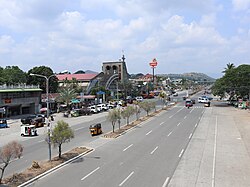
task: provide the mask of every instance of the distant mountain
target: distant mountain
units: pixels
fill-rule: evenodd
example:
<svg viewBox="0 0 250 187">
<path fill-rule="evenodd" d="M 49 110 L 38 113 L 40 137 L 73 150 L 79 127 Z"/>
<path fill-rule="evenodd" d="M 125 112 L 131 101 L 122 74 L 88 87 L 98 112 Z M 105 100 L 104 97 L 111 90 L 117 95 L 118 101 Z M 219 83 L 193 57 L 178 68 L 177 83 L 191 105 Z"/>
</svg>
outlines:
<svg viewBox="0 0 250 187">
<path fill-rule="evenodd" d="M 141 77 L 145 75 L 141 73 L 137 73 L 139 74 L 131 74 L 130 73 L 129 78 L 134 79 L 140 78 Z"/>
<path fill-rule="evenodd" d="M 213 78 L 203 73 L 201 73 L 191 72 L 191 73 L 175 74 L 157 74 L 157 76 L 169 77 L 170 78 L 181 79 L 183 78 L 195 81 L 202 81 L 215 82 L 216 79 Z"/>
<path fill-rule="evenodd" d="M 99 73 L 91 70 L 87 70 L 86 69 L 85 74 L 97 74 Z"/>
</svg>

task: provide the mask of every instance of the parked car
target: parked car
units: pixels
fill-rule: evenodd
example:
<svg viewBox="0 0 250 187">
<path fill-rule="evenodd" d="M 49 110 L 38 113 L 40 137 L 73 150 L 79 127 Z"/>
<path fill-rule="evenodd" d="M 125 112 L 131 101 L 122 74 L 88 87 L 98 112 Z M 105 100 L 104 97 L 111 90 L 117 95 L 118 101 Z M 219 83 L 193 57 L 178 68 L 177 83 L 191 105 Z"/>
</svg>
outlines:
<svg viewBox="0 0 250 187">
<path fill-rule="evenodd" d="M 115 107 L 113 104 L 106 104 L 106 107 L 109 109 L 111 109 Z"/>
<path fill-rule="evenodd" d="M 143 97 L 142 96 L 138 96 L 134 99 L 136 99 L 136 101 L 141 102 L 143 101 Z"/>
<path fill-rule="evenodd" d="M 108 107 L 104 104 L 99 104 L 98 103 L 97 108 L 100 108 L 101 111 L 107 111 L 108 109 Z"/>
<path fill-rule="evenodd" d="M 90 112 L 96 114 L 94 113 L 98 113 L 98 110 L 96 106 L 94 105 L 88 107 L 90 110 Z"/>
<path fill-rule="evenodd" d="M 32 124 L 32 122 L 42 123 L 46 122 L 45 121 L 44 117 L 39 116 L 34 114 L 35 115 L 30 115 L 26 117 L 21 119 L 21 123 L 24 124 Z"/>
</svg>

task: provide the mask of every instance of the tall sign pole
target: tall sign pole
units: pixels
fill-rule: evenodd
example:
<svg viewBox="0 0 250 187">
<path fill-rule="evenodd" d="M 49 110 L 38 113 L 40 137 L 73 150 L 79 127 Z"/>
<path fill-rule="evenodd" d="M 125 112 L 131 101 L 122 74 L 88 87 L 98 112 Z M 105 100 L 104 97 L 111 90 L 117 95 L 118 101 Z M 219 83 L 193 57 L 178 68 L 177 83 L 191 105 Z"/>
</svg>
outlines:
<svg viewBox="0 0 250 187">
<path fill-rule="evenodd" d="M 153 89 L 154 87 L 154 70 L 158 64 L 157 60 L 155 59 L 157 58 L 153 58 L 153 59 L 149 64 L 151 67 L 153 71 Z"/>
</svg>

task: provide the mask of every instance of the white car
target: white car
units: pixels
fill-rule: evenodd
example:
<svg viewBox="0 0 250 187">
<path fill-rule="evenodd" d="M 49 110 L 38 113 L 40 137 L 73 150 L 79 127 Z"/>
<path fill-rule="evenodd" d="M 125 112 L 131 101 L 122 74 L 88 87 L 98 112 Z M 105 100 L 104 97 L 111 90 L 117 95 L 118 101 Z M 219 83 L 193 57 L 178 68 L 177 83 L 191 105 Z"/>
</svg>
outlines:
<svg viewBox="0 0 250 187">
<path fill-rule="evenodd" d="M 136 101 L 141 102 L 143 101 L 143 97 L 142 96 L 138 96 L 134 99 L 136 99 Z"/>
<path fill-rule="evenodd" d="M 98 110 L 96 106 L 95 105 L 91 105 L 93 106 L 87 107 L 90 109 L 91 113 L 98 113 Z"/>
<path fill-rule="evenodd" d="M 209 101 L 209 99 L 204 97 L 199 97 L 198 100 L 199 103 L 208 103 Z"/>
<path fill-rule="evenodd" d="M 112 104 L 106 104 L 106 107 L 109 109 L 113 109 L 115 106 Z"/>
<path fill-rule="evenodd" d="M 100 111 L 107 111 L 108 109 L 108 107 L 104 104 L 99 104 L 98 103 L 97 108 L 100 108 Z"/>
</svg>

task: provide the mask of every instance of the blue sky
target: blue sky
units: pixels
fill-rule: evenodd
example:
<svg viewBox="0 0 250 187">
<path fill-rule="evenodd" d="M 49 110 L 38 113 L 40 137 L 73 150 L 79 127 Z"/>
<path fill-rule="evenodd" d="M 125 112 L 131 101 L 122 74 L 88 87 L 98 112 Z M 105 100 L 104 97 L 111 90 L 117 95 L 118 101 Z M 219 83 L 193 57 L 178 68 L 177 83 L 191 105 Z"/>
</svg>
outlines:
<svg viewBox="0 0 250 187">
<path fill-rule="evenodd" d="M 91 70 L 100 72 L 103 61 L 118 60 L 124 52 L 129 73 L 153 73 L 148 63 L 154 58 L 158 59 L 158 65 L 155 70 L 156 74 L 198 72 L 204 73 L 215 78 L 222 77 L 222 72 L 228 63 L 233 63 L 237 66 L 241 64 L 250 64 L 250 0 L 229 0 L 225 1 L 213 0 L 153 0 L 73 0 L 0 0 L 0 67 L 16 65 L 26 72 L 33 67 L 43 65 L 51 67 L 57 73 L 68 69 L 72 73 L 78 70 Z"/>
</svg>

